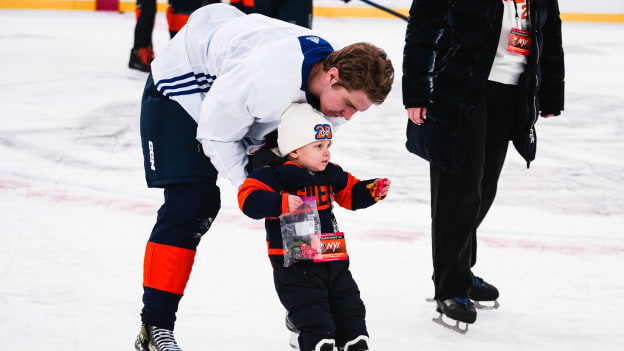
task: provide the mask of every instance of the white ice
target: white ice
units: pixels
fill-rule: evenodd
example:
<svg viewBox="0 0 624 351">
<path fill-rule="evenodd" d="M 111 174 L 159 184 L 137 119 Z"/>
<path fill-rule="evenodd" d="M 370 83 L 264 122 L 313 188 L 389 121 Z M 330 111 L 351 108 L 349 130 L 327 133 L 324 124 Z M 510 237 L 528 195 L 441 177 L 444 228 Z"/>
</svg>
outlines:
<svg viewBox="0 0 624 351">
<path fill-rule="evenodd" d="M 372 350 L 624 350 L 624 68 L 624 25 L 565 23 L 563 31 L 566 56 L 566 110 L 561 117 L 538 121 L 538 157 L 529 170 L 512 148 L 502 175 L 497 201 L 480 230 L 479 260 L 474 272 L 497 285 L 501 292 L 499 311 L 481 311 L 467 335 L 456 334 L 432 322 L 435 307 L 424 299 L 432 296 L 428 164 L 404 149 L 406 117 L 401 101 L 401 65 L 405 23 L 398 19 L 358 19 L 314 18 L 315 30 L 339 46 L 358 41 L 369 41 L 386 49 L 394 61 L 397 79 L 387 102 L 359 115 L 339 131 L 333 150 L 333 160 L 360 178 L 387 177 L 393 181 L 390 197 L 372 208 L 355 212 L 337 210 L 337 218 L 346 235 L 354 273 L 367 308 Z M 132 78 L 127 66 L 135 21 L 133 14 L 69 11 L 29 11 L 1 10 L 0 15 L 0 350 L 131 350 L 140 322 L 143 250 L 162 199 L 162 191 L 145 188 L 137 118 L 144 77 Z M 274 291 L 262 222 L 246 218 L 238 210 L 233 187 L 221 180 L 223 209 L 210 231 L 204 236 L 178 317 L 176 336 L 184 350 L 289 350 L 283 310 Z M 154 35 L 156 56 L 168 38 L 165 17 L 159 14 Z"/>
</svg>

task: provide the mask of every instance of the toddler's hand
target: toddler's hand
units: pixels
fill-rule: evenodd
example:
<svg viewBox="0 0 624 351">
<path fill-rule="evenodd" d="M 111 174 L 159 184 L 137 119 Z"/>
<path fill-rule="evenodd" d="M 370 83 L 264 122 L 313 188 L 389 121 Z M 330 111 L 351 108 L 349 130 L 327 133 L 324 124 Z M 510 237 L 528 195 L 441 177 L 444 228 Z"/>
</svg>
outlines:
<svg viewBox="0 0 624 351">
<path fill-rule="evenodd" d="M 303 200 L 298 196 L 289 194 L 288 197 L 288 205 L 289 213 L 292 212 L 298 208 L 303 204 Z"/>
<path fill-rule="evenodd" d="M 390 186 L 391 182 L 389 179 L 385 178 L 383 180 L 379 179 L 377 180 L 382 181 L 383 181 L 383 187 L 380 194 L 382 199 L 386 197 L 389 191 Z"/>
<path fill-rule="evenodd" d="M 366 186 L 369 190 L 373 198 L 377 201 L 384 199 L 388 193 L 391 181 L 386 178 L 382 179 L 378 178 L 371 183 Z"/>
</svg>

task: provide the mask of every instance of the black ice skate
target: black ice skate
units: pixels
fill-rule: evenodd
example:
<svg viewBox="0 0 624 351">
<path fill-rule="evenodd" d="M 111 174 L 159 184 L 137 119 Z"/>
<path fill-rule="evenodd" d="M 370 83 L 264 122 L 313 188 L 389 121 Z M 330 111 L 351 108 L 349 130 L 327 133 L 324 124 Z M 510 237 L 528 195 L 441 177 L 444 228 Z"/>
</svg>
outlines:
<svg viewBox="0 0 624 351">
<path fill-rule="evenodd" d="M 497 300 L 499 296 L 499 292 L 496 287 L 486 282 L 481 278 L 477 276 L 473 276 L 473 284 L 470 290 L 469 295 L 470 299 L 474 302 L 476 308 L 481 309 L 496 309 L 500 306 Z M 479 303 L 484 301 L 489 302 L 493 302 L 493 304 L 486 304 L 486 305 Z"/>
<path fill-rule="evenodd" d="M 176 342 L 172 331 L 167 329 L 142 324 L 139 335 L 137 337 L 135 343 L 135 349 L 138 351 L 182 351 Z"/>
<path fill-rule="evenodd" d="M 151 67 L 151 63 L 154 59 L 154 52 L 152 46 L 142 47 L 144 48 L 132 49 L 131 52 L 129 62 L 129 67 L 136 70 L 143 72 L 150 72 Z"/>
<path fill-rule="evenodd" d="M 433 321 L 443 326 L 462 334 L 465 334 L 468 330 L 468 324 L 474 323 L 476 319 L 476 311 L 474 306 L 470 299 L 456 297 L 451 299 L 441 300 L 436 300 L 437 305 L 436 310 L 439 314 L 438 318 L 433 318 Z M 443 319 L 443 315 L 453 320 L 456 323 L 452 324 Z M 464 328 L 461 327 L 460 322 L 464 324 Z"/>
<path fill-rule="evenodd" d="M 289 344 L 293 349 L 298 350 L 299 350 L 298 338 L 299 336 L 300 331 L 296 328 L 292 322 L 288 317 L 288 315 L 286 315 L 285 320 L 286 327 L 291 333 L 289 340 Z"/>
</svg>

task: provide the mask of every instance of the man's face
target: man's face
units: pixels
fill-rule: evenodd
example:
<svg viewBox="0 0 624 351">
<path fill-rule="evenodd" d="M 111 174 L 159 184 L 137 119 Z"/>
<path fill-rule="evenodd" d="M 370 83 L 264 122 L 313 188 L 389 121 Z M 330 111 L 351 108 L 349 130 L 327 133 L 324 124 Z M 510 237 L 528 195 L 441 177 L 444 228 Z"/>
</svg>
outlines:
<svg viewBox="0 0 624 351">
<path fill-rule="evenodd" d="M 345 88 L 335 83 L 338 81 L 338 73 L 337 69 L 333 68 L 326 73 L 326 83 L 323 87 L 319 96 L 321 111 L 326 117 L 342 117 L 349 121 L 355 113 L 359 111 L 365 111 L 373 104 L 368 97 L 365 92 L 359 90 L 355 91 L 349 91 Z"/>
<path fill-rule="evenodd" d="M 306 145 L 290 153 L 291 156 L 297 164 L 309 170 L 317 172 L 324 171 L 330 160 L 330 153 L 329 148 L 331 144 L 331 140 L 320 140 Z"/>
</svg>

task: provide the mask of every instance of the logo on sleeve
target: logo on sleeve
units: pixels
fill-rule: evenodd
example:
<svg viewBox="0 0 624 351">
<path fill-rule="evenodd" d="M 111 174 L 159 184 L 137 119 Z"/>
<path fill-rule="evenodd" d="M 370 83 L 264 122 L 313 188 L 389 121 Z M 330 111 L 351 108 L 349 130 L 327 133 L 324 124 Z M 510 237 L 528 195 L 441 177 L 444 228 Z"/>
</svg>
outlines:
<svg viewBox="0 0 624 351">
<path fill-rule="evenodd" d="M 315 44 L 319 44 L 320 40 L 319 37 L 313 36 L 309 36 L 307 37 L 306 38 L 306 39 L 315 43 Z"/>
</svg>

